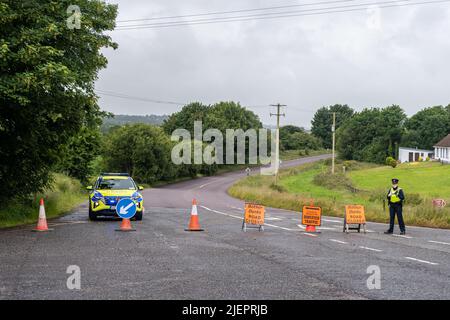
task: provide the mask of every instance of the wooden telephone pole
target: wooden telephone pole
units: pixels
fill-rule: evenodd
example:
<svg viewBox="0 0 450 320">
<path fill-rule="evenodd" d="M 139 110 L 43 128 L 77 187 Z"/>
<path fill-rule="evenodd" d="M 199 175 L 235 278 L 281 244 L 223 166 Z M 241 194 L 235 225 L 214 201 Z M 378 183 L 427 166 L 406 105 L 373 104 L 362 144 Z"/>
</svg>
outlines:
<svg viewBox="0 0 450 320">
<path fill-rule="evenodd" d="M 336 112 L 332 112 L 333 116 L 332 135 L 332 174 L 336 173 L 335 172 L 335 153 L 336 135 Z"/>
<path fill-rule="evenodd" d="M 277 122 L 276 141 L 276 157 L 275 157 L 276 164 L 275 171 L 276 169 L 275 178 L 275 184 L 277 184 L 278 179 L 279 161 L 279 136 L 280 122 L 280 118 L 281 116 L 285 117 L 285 113 L 281 113 L 281 107 L 285 107 L 287 105 L 283 105 L 279 103 L 275 105 L 271 105 L 269 106 L 277 107 L 277 113 L 274 114 L 270 113 L 270 116 L 276 116 L 277 118 Z"/>
</svg>

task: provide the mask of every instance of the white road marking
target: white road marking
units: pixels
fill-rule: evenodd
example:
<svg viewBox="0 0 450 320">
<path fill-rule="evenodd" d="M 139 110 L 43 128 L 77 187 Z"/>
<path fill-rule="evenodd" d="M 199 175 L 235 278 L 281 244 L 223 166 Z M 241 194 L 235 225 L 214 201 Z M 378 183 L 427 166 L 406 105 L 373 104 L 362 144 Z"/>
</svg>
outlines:
<svg viewBox="0 0 450 320">
<path fill-rule="evenodd" d="M 408 239 L 412 239 L 414 237 L 403 235 L 392 234 L 392 236 L 396 237 L 400 237 Z"/>
<path fill-rule="evenodd" d="M 192 188 L 195 189 L 200 189 L 204 188 L 204 187 L 216 182 L 223 180 L 224 179 L 214 179 L 214 180 L 199 186 L 199 187 Z"/>
<path fill-rule="evenodd" d="M 405 259 L 406 259 L 419 262 L 428 264 L 433 265 L 438 265 L 438 263 L 436 263 L 428 261 L 415 258 L 409 257 L 405 257 Z"/>
<path fill-rule="evenodd" d="M 298 224 L 297 226 L 302 229 L 304 230 L 307 228 L 305 226 Z"/>
<path fill-rule="evenodd" d="M 438 241 L 429 240 L 428 242 L 433 243 L 439 244 L 450 245 L 450 243 Z"/>
<path fill-rule="evenodd" d="M 297 230 L 287 228 L 274 225 L 265 223 L 264 226 L 267 226 L 277 228 L 288 231 L 295 231 Z"/>
<path fill-rule="evenodd" d="M 212 209 L 209 208 L 204 206 L 200 206 L 200 207 L 209 211 L 214 212 L 220 214 L 238 219 L 243 220 L 243 217 L 241 217 L 233 215 L 219 211 Z M 265 223 L 264 226 L 273 227 L 273 228 L 277 228 L 288 231 L 298 231 L 296 230 L 287 228 L 271 224 L 269 224 Z"/>
<path fill-rule="evenodd" d="M 348 242 L 338 240 L 334 239 L 329 239 L 330 241 L 342 244 L 348 244 Z"/>
<path fill-rule="evenodd" d="M 317 227 L 317 229 L 322 230 L 336 230 L 336 228 L 332 227 Z"/>
<path fill-rule="evenodd" d="M 204 206 L 200 206 L 200 207 L 209 211 L 213 212 L 227 216 L 242 220 L 243 220 L 243 217 L 241 217 L 229 214 L 219 211 L 212 209 L 209 208 Z"/>
<path fill-rule="evenodd" d="M 49 222 L 48 225 L 51 226 L 58 226 L 63 225 L 80 224 L 84 224 L 89 222 L 87 221 L 72 221 L 70 222 L 53 223 Z"/>
<path fill-rule="evenodd" d="M 315 234 L 303 232 L 305 233 L 302 234 L 308 236 L 312 237 L 316 237 L 319 235 Z"/>
<path fill-rule="evenodd" d="M 283 220 L 281 218 L 273 217 L 265 217 L 265 220 L 272 221 L 276 221 Z"/>
<path fill-rule="evenodd" d="M 363 246 L 359 246 L 359 248 L 371 251 L 380 252 L 384 251 L 383 250 L 372 248 Z"/>
<path fill-rule="evenodd" d="M 342 223 L 342 221 L 333 220 L 329 219 L 322 219 L 322 221 L 336 223 Z"/>
</svg>

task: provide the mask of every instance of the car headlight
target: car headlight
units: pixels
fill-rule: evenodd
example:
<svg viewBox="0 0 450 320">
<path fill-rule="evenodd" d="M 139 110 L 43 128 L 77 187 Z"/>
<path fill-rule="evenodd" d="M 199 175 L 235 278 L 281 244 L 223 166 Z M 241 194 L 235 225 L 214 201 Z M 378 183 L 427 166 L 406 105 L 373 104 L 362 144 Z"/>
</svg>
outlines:
<svg viewBox="0 0 450 320">
<path fill-rule="evenodd" d="M 95 190 L 92 198 L 92 201 L 97 202 L 99 202 L 100 201 L 104 203 L 105 201 L 104 197 L 100 192 L 96 191 Z"/>
<path fill-rule="evenodd" d="M 141 202 L 143 199 L 142 195 L 138 192 L 135 192 L 131 197 L 132 200 L 137 202 Z"/>
</svg>

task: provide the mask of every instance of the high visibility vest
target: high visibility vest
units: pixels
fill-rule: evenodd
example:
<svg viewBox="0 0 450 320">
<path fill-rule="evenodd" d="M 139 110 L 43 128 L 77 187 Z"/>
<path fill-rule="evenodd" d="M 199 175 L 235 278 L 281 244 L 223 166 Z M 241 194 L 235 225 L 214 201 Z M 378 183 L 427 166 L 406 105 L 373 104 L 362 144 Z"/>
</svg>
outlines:
<svg viewBox="0 0 450 320">
<path fill-rule="evenodd" d="M 397 188 L 397 190 L 394 190 L 392 187 L 389 194 L 390 198 L 390 202 L 393 203 L 397 203 L 401 202 L 401 199 L 399 197 L 399 193 L 401 189 L 402 188 Z"/>
</svg>

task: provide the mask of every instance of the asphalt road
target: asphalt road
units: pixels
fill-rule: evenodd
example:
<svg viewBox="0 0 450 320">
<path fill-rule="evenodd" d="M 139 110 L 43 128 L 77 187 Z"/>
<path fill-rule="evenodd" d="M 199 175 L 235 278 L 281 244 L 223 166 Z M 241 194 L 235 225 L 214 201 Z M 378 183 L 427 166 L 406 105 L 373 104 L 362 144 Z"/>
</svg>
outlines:
<svg viewBox="0 0 450 320">
<path fill-rule="evenodd" d="M 147 212 L 142 222 L 132 222 L 137 231 L 130 233 L 114 232 L 119 223 L 116 219 L 93 222 L 87 220 L 87 203 L 68 215 L 49 222 L 54 231 L 47 233 L 32 233 L 28 227 L 0 231 L 0 299 L 450 299 L 450 230 L 409 227 L 407 237 L 384 235 L 387 225 L 368 222 L 368 234 L 342 233 L 342 219 L 324 217 L 320 234 L 306 234 L 300 223 L 301 213 L 267 208 L 265 232 L 241 231 L 243 202 L 226 195 L 227 188 L 245 174 L 240 171 L 219 176 L 193 180 L 143 191 Z M 192 198 L 198 200 L 200 224 L 206 231 L 193 233 L 183 231 L 188 224 Z M 68 290 L 66 283 L 68 278 L 67 267 L 77 265 L 81 272 L 81 290 Z M 380 269 L 381 289 L 369 289 L 367 285 L 369 265 Z M 283 166 L 291 166 L 324 158 L 320 156 L 287 162 Z"/>
</svg>

